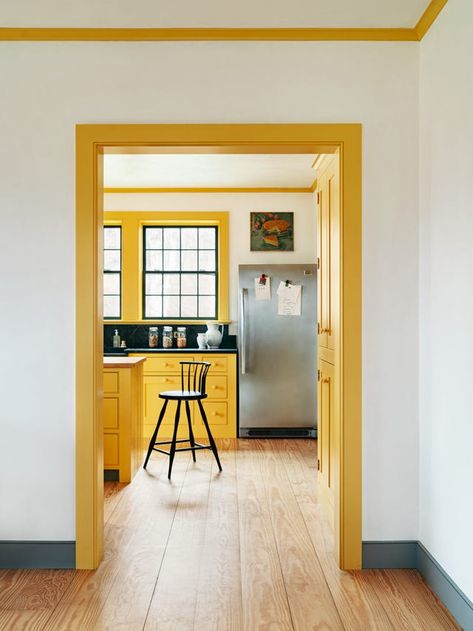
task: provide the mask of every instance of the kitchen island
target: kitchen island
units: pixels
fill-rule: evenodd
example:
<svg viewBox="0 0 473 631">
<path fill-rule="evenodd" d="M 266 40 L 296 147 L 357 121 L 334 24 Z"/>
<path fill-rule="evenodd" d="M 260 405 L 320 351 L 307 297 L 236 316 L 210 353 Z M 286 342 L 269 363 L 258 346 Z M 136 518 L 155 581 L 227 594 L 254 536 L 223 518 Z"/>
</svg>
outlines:
<svg viewBox="0 0 473 631">
<path fill-rule="evenodd" d="M 103 357 L 104 373 L 104 461 L 105 479 L 116 480 L 122 483 L 129 483 L 135 475 L 143 460 L 143 366 L 146 358 L 142 356 L 129 357 L 124 355 Z"/>
</svg>

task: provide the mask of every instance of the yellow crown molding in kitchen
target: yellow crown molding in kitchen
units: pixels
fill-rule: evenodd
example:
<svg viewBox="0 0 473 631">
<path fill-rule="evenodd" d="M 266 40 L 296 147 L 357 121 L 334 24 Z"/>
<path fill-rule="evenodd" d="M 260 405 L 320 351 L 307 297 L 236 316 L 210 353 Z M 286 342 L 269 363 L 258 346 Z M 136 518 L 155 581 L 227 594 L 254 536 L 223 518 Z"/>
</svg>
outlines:
<svg viewBox="0 0 473 631">
<path fill-rule="evenodd" d="M 164 42 L 179 41 L 420 41 L 425 35 L 448 0 L 432 0 L 417 23 L 413 28 L 86 28 L 0 27 L 0 41 L 160 41 Z"/>
<path fill-rule="evenodd" d="M 312 186 L 308 187 L 174 187 L 122 187 L 111 187 L 103 189 L 104 193 L 115 194 L 140 194 L 185 193 L 309 193 L 313 191 Z"/>
</svg>

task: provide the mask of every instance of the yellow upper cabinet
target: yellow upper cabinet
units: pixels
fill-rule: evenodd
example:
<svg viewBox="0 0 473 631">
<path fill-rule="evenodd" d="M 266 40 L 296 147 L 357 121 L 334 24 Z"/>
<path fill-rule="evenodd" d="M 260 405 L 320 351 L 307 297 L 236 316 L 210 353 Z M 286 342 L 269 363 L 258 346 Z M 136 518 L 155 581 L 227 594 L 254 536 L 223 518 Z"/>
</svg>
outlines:
<svg viewBox="0 0 473 631">
<path fill-rule="evenodd" d="M 229 221 L 227 212 L 142 212 L 126 211 L 122 212 L 108 211 L 104 213 L 104 225 L 120 227 L 121 241 L 121 317 L 107 320 L 112 322 L 129 323 L 169 322 L 188 323 L 215 319 L 222 322 L 229 322 Z M 183 312 L 180 318 L 160 315 L 145 317 L 144 308 L 144 295 L 146 291 L 144 277 L 144 268 L 153 252 L 147 250 L 144 245 L 145 232 L 151 236 L 149 229 L 154 227 L 177 228 L 198 228 L 199 234 L 212 231 L 202 229 L 215 228 L 216 239 L 213 251 L 198 247 L 192 251 L 180 247 L 173 252 L 179 259 L 178 269 L 183 258 L 196 252 L 195 256 L 200 256 L 194 274 L 202 274 L 202 268 L 213 271 L 208 276 L 215 285 L 208 293 L 215 295 L 216 307 L 213 315 L 193 315 L 188 317 Z M 187 296 L 189 302 L 209 299 L 205 295 L 200 297 L 200 289 L 195 296 Z M 215 257 L 213 266 L 205 267 L 204 259 L 206 255 Z M 156 277 L 157 282 L 163 280 Z M 170 289 L 172 294 L 176 289 Z"/>
</svg>

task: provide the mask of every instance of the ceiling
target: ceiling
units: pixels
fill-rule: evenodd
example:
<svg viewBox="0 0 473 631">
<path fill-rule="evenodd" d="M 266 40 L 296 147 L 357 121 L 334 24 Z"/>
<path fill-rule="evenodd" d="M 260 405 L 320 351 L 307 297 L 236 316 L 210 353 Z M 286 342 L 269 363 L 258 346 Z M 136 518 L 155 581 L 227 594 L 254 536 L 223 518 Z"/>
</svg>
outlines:
<svg viewBox="0 0 473 631">
<path fill-rule="evenodd" d="M 0 24 L 4 27 L 42 27 L 111 28 L 115 27 L 140 28 L 297 28 L 413 28 L 429 4 L 429 0 L 293 0 L 289 2 L 285 0 L 241 0 L 231 3 L 220 0 L 181 0 L 172 2 L 160 0 L 85 0 L 16 0 L 0 3 Z"/>
<path fill-rule="evenodd" d="M 295 188 L 310 189 L 314 182 L 316 173 L 312 167 L 316 156 L 312 154 L 180 154 L 117 155 L 104 155 L 104 185 L 106 189 L 115 188 L 213 188 Z"/>
</svg>

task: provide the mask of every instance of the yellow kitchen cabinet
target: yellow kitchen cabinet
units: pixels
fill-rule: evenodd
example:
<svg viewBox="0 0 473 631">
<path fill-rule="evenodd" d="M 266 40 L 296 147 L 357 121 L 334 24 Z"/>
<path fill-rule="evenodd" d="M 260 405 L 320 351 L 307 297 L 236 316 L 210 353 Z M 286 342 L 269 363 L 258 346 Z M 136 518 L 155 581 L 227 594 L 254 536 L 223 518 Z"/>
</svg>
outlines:
<svg viewBox="0 0 473 631">
<path fill-rule="evenodd" d="M 317 234 L 318 244 L 318 316 L 318 343 L 319 353 L 328 361 L 335 363 L 338 344 L 338 329 L 340 302 L 339 295 L 340 259 L 340 202 L 339 161 L 338 154 L 326 155 L 317 170 L 318 226 Z"/>
<path fill-rule="evenodd" d="M 337 386 L 335 366 L 323 360 L 319 360 L 318 379 L 318 460 L 319 480 L 321 484 L 322 494 L 330 508 L 329 515 L 332 520 L 338 512 L 335 508 L 339 495 L 340 442 L 339 419 L 337 408 Z"/>
<path fill-rule="evenodd" d="M 208 397 L 203 403 L 214 438 L 237 437 L 237 393 L 236 354 L 210 353 L 158 353 L 142 353 L 146 359 L 143 376 L 143 395 L 144 405 L 143 434 L 146 445 L 154 430 L 163 402 L 158 393 L 168 390 L 181 389 L 180 368 L 180 361 L 209 361 L 212 365 L 207 376 L 207 391 Z M 170 401 L 167 408 L 159 438 L 169 438 L 172 434 L 177 403 Z M 196 403 L 190 402 L 191 415 L 194 435 L 199 439 L 205 439 L 207 435 Z M 181 409 L 179 429 L 179 437 L 188 437 L 188 430 L 184 404 Z"/>
<path fill-rule="evenodd" d="M 104 469 L 108 471 L 118 471 L 118 480 L 123 483 L 129 483 L 132 479 L 141 465 L 143 457 L 143 407 L 142 403 L 143 389 L 143 366 L 145 361 L 143 357 L 104 357 Z"/>
</svg>

